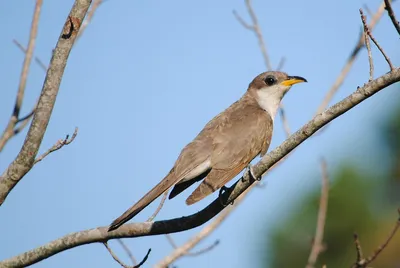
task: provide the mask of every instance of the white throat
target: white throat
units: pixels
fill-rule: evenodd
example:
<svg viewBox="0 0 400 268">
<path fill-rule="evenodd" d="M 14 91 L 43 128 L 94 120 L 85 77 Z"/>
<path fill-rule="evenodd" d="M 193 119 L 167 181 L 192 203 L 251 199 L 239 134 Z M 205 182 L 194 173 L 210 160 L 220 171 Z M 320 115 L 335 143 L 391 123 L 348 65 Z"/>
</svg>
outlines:
<svg viewBox="0 0 400 268">
<path fill-rule="evenodd" d="M 272 119 L 273 120 L 274 120 L 281 101 L 284 96 L 289 89 L 289 87 L 288 86 L 286 90 L 281 87 L 283 86 L 271 86 L 273 87 L 268 87 L 257 90 L 256 95 L 257 93 L 257 101 L 261 108 L 268 112 Z"/>
</svg>

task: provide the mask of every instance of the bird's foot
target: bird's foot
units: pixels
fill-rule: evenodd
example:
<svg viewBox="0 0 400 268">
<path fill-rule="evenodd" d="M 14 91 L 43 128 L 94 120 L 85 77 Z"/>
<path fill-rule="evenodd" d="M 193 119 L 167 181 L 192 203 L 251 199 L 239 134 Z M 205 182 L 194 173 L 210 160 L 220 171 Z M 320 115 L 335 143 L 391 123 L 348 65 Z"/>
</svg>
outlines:
<svg viewBox="0 0 400 268">
<path fill-rule="evenodd" d="M 253 170 L 253 166 L 251 164 L 247 164 L 249 165 L 246 168 L 246 172 L 248 172 L 251 178 L 255 180 L 256 181 L 261 181 L 262 177 L 261 176 L 257 177 L 254 174 Z"/>
<path fill-rule="evenodd" d="M 222 186 L 219 191 L 219 198 L 221 205 L 225 207 L 226 206 L 229 204 L 225 203 L 222 196 L 224 192 L 228 190 L 229 188 L 225 186 Z M 232 201 L 231 204 L 232 206 L 234 203 L 234 201 Z"/>
</svg>

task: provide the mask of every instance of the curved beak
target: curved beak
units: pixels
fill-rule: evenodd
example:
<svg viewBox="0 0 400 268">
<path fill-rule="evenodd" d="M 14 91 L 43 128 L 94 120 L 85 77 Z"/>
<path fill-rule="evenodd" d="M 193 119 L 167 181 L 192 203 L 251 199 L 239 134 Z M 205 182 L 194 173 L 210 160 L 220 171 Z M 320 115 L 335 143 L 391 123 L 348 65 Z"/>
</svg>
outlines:
<svg viewBox="0 0 400 268">
<path fill-rule="evenodd" d="M 306 82 L 308 81 L 304 78 L 299 76 L 288 76 L 288 77 L 285 81 L 281 82 L 281 85 L 287 86 L 291 86 L 298 83 Z"/>
</svg>

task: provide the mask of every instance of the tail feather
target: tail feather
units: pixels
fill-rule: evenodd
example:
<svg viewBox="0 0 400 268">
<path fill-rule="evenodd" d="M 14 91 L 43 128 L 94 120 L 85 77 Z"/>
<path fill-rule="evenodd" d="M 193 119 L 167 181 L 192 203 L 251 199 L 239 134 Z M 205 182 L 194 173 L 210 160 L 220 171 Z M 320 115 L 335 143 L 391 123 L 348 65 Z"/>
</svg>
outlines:
<svg viewBox="0 0 400 268">
<path fill-rule="evenodd" d="M 112 231 L 118 228 L 125 223 L 131 219 L 139 213 L 157 198 L 171 187 L 176 181 L 172 169 L 171 172 L 158 184 L 152 189 L 135 204 L 109 225 L 108 231 Z"/>
<path fill-rule="evenodd" d="M 188 188 L 193 184 L 203 179 L 210 173 L 211 169 L 212 168 L 206 170 L 206 171 L 191 179 L 186 181 L 183 181 L 183 180 L 174 185 L 174 186 L 170 194 L 169 195 L 169 199 L 171 199 L 173 198 Z"/>
</svg>

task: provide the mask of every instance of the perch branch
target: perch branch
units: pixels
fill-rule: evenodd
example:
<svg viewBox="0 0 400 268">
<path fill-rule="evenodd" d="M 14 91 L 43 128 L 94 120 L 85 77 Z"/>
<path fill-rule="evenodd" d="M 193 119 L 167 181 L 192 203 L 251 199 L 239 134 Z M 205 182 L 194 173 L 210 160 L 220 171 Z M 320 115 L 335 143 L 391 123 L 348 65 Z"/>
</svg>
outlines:
<svg viewBox="0 0 400 268">
<path fill-rule="evenodd" d="M 95 228 L 78 232 L 72 233 L 29 251 L 2 261 L 0 262 L 0 266 L 24 267 L 38 262 L 66 250 L 82 245 L 99 242 L 104 242 L 112 239 L 130 237 L 139 237 L 172 233 L 188 230 L 199 226 L 208 221 L 225 209 L 231 208 L 221 205 L 231 203 L 250 187 L 255 182 L 247 173 L 232 185 L 228 190 L 224 192 L 210 204 L 202 210 L 189 216 L 168 220 L 152 222 L 134 223 L 126 224 L 114 231 L 108 232 L 108 226 Z M 284 157 L 324 126 L 346 112 L 383 89 L 395 83 L 400 81 L 400 69 L 396 68 L 361 87 L 347 97 L 316 116 L 286 140 L 282 144 L 262 158 L 258 163 L 253 166 L 253 170 L 254 176 L 259 177 Z"/>
</svg>

